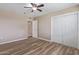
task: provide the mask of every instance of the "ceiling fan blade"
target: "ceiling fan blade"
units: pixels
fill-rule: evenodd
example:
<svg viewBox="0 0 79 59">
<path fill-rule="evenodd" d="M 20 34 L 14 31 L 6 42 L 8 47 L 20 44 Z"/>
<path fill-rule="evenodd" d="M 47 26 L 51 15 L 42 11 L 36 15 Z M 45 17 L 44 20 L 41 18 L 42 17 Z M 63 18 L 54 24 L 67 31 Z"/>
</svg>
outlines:
<svg viewBox="0 0 79 59">
<path fill-rule="evenodd" d="M 41 12 L 43 11 L 39 9 L 38 9 L 37 10 Z"/>
<path fill-rule="evenodd" d="M 38 6 L 34 3 L 32 3 L 30 4 L 34 7 Z"/>
<path fill-rule="evenodd" d="M 36 7 L 43 7 L 45 5 L 43 4 L 39 5 Z"/>
<path fill-rule="evenodd" d="M 31 8 L 33 7 L 28 7 L 24 6 L 24 8 Z"/>
<path fill-rule="evenodd" d="M 30 4 L 33 6 L 36 4 L 32 3 Z"/>
</svg>

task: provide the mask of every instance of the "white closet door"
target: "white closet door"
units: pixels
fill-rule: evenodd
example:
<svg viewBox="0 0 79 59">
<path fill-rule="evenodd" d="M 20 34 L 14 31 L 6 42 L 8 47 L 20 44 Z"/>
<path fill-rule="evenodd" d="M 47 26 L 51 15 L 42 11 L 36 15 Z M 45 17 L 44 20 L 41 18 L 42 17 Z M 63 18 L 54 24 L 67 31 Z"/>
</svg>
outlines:
<svg viewBox="0 0 79 59">
<path fill-rule="evenodd" d="M 76 47 L 77 47 L 77 14 L 66 14 L 68 15 L 57 16 L 51 19 L 51 40 L 55 42 L 61 43 L 69 46 Z"/>
<path fill-rule="evenodd" d="M 32 35 L 35 39 L 36 38 L 38 37 L 38 33 L 37 28 L 38 30 L 37 24 L 38 24 L 37 20 L 33 20 L 32 23 Z"/>
<path fill-rule="evenodd" d="M 63 40 L 63 44 L 73 47 L 77 47 L 77 38 L 78 40 L 77 35 L 77 24 L 78 26 L 77 21 L 77 14 L 70 14 L 62 16 L 63 20 L 62 30 L 63 32 L 62 31 L 63 36 L 62 34 L 63 38 L 62 36 Z"/>
<path fill-rule="evenodd" d="M 55 42 L 62 43 L 62 18 L 60 17 L 55 17 L 53 18 L 52 16 L 51 23 L 51 40 Z"/>
</svg>

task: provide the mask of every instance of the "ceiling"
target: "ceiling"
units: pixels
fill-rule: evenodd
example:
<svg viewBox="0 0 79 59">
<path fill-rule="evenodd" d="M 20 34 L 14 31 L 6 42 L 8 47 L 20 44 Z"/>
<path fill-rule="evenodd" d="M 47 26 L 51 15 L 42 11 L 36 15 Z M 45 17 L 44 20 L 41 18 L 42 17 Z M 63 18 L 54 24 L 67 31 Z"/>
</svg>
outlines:
<svg viewBox="0 0 79 59">
<path fill-rule="evenodd" d="M 77 3 L 44 3 L 44 7 L 42 7 L 40 8 L 44 11 L 42 12 L 37 11 L 31 12 L 32 9 L 28 8 L 24 8 L 25 4 L 26 5 L 30 3 L 0 3 L 0 9 L 10 10 L 14 10 L 16 12 L 20 14 L 24 14 L 25 15 L 34 17 L 39 16 L 45 14 L 49 12 L 53 12 L 67 8 L 78 5 Z M 23 13 L 26 12 L 26 14 Z"/>
</svg>

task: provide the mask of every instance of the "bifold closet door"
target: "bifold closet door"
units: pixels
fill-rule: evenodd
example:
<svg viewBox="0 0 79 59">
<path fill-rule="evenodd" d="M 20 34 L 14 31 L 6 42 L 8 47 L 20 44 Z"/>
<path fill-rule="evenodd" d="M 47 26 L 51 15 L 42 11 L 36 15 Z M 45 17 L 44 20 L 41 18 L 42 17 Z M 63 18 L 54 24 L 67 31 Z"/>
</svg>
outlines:
<svg viewBox="0 0 79 59">
<path fill-rule="evenodd" d="M 54 40 L 56 42 L 62 43 L 62 44 L 73 47 L 77 47 L 77 38 L 78 40 L 77 33 L 78 28 L 77 25 L 78 25 L 77 22 L 77 14 L 75 13 L 71 14 L 70 14 L 59 16 L 52 18 L 51 23 L 51 36 L 52 34 L 51 39 Z"/>
<path fill-rule="evenodd" d="M 63 38 L 62 36 L 63 40 L 63 44 L 73 47 L 76 47 L 77 49 L 77 44 L 78 36 L 77 38 L 78 33 L 77 35 L 78 26 L 77 19 L 77 14 L 75 12 L 74 14 L 70 14 L 66 15 L 63 16 L 63 23 L 62 27 L 63 33 Z"/>
<path fill-rule="evenodd" d="M 62 24 L 63 26 L 62 22 L 63 24 L 62 20 L 63 21 L 61 17 L 52 17 L 51 20 L 51 40 L 55 42 L 62 43 Z"/>
</svg>

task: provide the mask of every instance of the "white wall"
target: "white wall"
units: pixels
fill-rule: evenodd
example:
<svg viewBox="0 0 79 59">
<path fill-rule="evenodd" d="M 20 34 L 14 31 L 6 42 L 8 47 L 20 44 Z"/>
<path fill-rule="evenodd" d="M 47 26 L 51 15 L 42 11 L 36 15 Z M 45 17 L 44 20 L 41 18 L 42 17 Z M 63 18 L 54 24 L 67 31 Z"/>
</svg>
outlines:
<svg viewBox="0 0 79 59">
<path fill-rule="evenodd" d="M 20 40 L 27 39 L 28 34 L 26 33 L 28 33 L 27 28 L 27 21 L 28 17 L 26 17 L 28 16 L 24 17 L 24 14 L 19 14 L 16 12 L 12 10 L 9 11 L 5 10 L 1 10 L 0 8 L 0 44 L 7 43 Z"/>
<path fill-rule="evenodd" d="M 37 19 L 38 21 L 38 34 L 39 38 L 42 38 L 50 40 L 51 35 L 50 32 L 51 34 L 50 30 L 51 26 L 50 21 L 51 23 L 50 16 L 40 16 L 42 17 Z"/>
<path fill-rule="evenodd" d="M 5 42 L 15 41 L 25 39 L 26 38 L 27 40 L 27 30 L 26 28 L 27 26 L 26 27 L 27 23 L 22 22 L 24 21 L 21 22 L 20 20 L 12 19 L 4 18 L 0 17 L 0 44 L 4 43 Z"/>
</svg>

